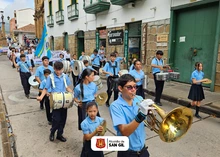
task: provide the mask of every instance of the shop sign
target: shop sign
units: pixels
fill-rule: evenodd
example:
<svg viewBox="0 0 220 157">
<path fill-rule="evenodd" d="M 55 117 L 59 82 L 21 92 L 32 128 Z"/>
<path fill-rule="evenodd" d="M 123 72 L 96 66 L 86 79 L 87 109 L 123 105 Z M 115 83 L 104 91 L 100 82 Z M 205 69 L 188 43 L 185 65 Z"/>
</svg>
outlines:
<svg viewBox="0 0 220 157">
<path fill-rule="evenodd" d="M 108 39 L 109 45 L 122 45 L 123 43 L 123 30 L 118 30 L 114 31 L 109 31 L 108 34 Z"/>
</svg>

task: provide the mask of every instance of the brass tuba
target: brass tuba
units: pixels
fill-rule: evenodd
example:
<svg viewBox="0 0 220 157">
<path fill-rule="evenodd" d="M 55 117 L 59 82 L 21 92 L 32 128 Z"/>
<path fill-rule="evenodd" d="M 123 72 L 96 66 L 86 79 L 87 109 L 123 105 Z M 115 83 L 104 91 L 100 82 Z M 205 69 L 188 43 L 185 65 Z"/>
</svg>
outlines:
<svg viewBox="0 0 220 157">
<path fill-rule="evenodd" d="M 163 110 L 159 107 L 157 105 L 153 104 L 152 107 L 154 107 L 157 114 L 160 116 L 161 120 L 161 121 L 156 118 L 156 114 L 153 113 L 153 110 L 150 110 L 146 118 L 146 120 L 144 120 L 145 125 L 149 127 L 150 129 L 155 131 L 160 137 L 161 140 L 165 142 L 174 142 L 178 140 L 184 135 L 185 135 L 191 126 L 193 118 L 193 115 L 192 110 L 186 107 L 178 107 L 174 109 L 167 114 L 166 114 L 164 110 Z"/>
</svg>

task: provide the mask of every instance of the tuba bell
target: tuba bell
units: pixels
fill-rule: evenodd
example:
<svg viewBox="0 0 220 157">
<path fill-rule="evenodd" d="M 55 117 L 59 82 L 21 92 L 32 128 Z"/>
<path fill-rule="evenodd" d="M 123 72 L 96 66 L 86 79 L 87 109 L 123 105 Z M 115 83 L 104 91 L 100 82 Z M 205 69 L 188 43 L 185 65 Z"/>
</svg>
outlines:
<svg viewBox="0 0 220 157">
<path fill-rule="evenodd" d="M 174 142 L 178 140 L 185 135 L 191 126 L 193 118 L 193 115 L 192 110 L 186 107 L 178 107 L 174 109 L 167 114 L 166 114 L 164 110 L 157 106 L 158 105 L 153 104 L 152 107 L 154 107 L 157 114 L 160 116 L 161 120 L 161 121 L 156 118 L 156 115 L 153 110 L 150 110 L 146 118 L 146 120 L 144 120 L 144 124 L 149 128 L 157 133 L 162 141 L 167 142 Z"/>
</svg>

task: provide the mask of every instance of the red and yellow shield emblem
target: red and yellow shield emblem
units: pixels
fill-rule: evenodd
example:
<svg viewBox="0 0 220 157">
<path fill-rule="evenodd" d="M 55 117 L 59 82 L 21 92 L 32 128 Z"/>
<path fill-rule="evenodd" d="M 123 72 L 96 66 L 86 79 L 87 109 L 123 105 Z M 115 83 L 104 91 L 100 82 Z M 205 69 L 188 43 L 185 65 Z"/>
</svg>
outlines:
<svg viewBox="0 0 220 157">
<path fill-rule="evenodd" d="M 104 148 L 106 146 L 105 141 L 105 139 L 101 138 L 99 139 L 97 139 L 96 142 L 96 147 L 99 148 Z"/>
</svg>

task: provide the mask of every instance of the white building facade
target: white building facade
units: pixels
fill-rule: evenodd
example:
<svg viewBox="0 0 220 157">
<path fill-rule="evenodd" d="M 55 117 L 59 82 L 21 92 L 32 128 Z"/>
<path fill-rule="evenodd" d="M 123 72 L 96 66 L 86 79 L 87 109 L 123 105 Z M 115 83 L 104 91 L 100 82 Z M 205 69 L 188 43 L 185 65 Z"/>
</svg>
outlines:
<svg viewBox="0 0 220 157">
<path fill-rule="evenodd" d="M 14 14 L 16 21 L 16 26 L 18 30 L 20 28 L 26 26 L 30 24 L 33 24 L 34 26 L 34 19 L 33 14 L 34 16 L 34 10 L 30 8 L 26 8 L 24 9 L 16 10 L 15 9 Z"/>
<path fill-rule="evenodd" d="M 145 66 L 144 69 L 145 73 L 151 75 L 151 69 L 150 65 L 152 58 L 157 50 L 162 50 L 164 53 L 165 62 L 173 64 L 173 69 L 177 70 L 183 75 L 179 81 L 189 83 L 190 74 L 194 68 L 194 62 L 199 61 L 203 62 L 209 54 L 212 58 L 209 63 L 204 63 L 208 66 L 205 70 L 210 71 L 207 76 L 215 80 L 210 87 L 214 91 L 220 91 L 220 79 L 215 79 L 220 77 L 220 65 L 217 60 L 220 60 L 218 49 L 219 46 L 217 41 L 212 41 L 219 37 L 219 32 L 218 25 L 220 21 L 219 12 L 219 0 L 70 0 L 44 0 L 45 16 L 47 25 L 48 35 L 50 36 L 52 49 L 60 49 L 64 48 L 69 49 L 72 54 L 77 54 L 78 58 L 83 50 L 87 54 L 91 54 L 94 49 L 98 49 L 102 45 L 105 47 L 107 56 L 114 51 L 118 51 L 121 56 L 126 57 L 127 61 L 123 68 L 128 68 L 133 58 L 139 58 Z M 208 35 L 212 43 L 208 43 L 204 40 Z M 190 67 L 184 67 L 187 61 Z M 199 54 L 204 54 L 205 57 L 199 56 Z M 207 23 L 212 25 L 206 26 Z M 198 43 L 191 41 L 197 41 L 198 38 Z M 208 46 L 204 46 L 206 42 Z M 212 53 L 210 54 L 210 49 Z"/>
</svg>

